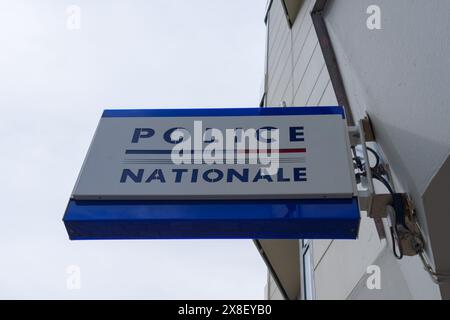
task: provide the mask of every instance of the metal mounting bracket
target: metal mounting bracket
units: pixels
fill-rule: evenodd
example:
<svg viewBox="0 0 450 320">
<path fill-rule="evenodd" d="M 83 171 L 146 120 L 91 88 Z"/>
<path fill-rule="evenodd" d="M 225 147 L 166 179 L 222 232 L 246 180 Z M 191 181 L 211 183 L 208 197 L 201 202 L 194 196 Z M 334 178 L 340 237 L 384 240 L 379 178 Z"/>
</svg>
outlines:
<svg viewBox="0 0 450 320">
<path fill-rule="evenodd" d="M 369 118 L 367 117 L 358 121 L 358 126 L 349 128 L 350 139 L 352 147 L 360 146 L 359 152 L 360 156 L 356 154 L 354 156 L 361 158 L 359 168 L 363 167 L 364 174 L 360 175 L 360 189 L 358 189 L 358 198 L 360 209 L 367 212 L 368 217 L 373 219 L 376 225 L 377 231 L 380 239 L 386 238 L 385 230 L 382 219 L 386 218 L 391 222 L 391 226 L 401 224 L 395 230 L 395 235 L 402 249 L 402 253 L 409 256 L 417 254 L 423 247 L 423 242 L 422 238 L 415 222 L 414 209 L 410 200 L 406 193 L 376 193 L 373 181 L 373 176 L 377 177 L 385 177 L 389 176 L 389 166 L 385 163 L 380 163 L 374 168 L 371 167 L 368 152 L 367 142 L 375 142 L 375 135 Z M 395 212 L 400 212 L 401 216 L 397 217 Z"/>
<path fill-rule="evenodd" d="M 372 170 L 370 166 L 370 162 L 368 153 L 366 143 L 375 141 L 371 123 L 368 117 L 359 120 L 357 127 L 349 127 L 350 142 L 352 147 L 361 146 L 361 153 L 363 160 L 363 164 L 366 175 L 363 177 L 361 182 L 362 188 L 358 190 L 358 197 L 361 210 L 367 211 L 369 217 L 374 218 L 387 218 L 386 206 L 392 202 L 392 198 L 390 194 L 376 194 L 373 183 Z"/>
</svg>

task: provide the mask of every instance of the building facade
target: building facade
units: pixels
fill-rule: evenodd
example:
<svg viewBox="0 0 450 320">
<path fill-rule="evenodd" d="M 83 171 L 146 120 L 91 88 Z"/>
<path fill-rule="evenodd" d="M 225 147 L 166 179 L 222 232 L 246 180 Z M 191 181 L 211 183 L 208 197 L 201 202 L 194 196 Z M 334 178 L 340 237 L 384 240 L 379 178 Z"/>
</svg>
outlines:
<svg viewBox="0 0 450 320">
<path fill-rule="evenodd" d="M 399 260 L 393 254 L 387 219 L 379 220 L 378 225 L 362 211 L 358 240 L 268 240 L 255 242 L 269 268 L 266 295 L 266 299 L 450 299 L 450 249 L 450 151 L 450 49 L 450 2 L 437 0 L 272 0 L 267 3 L 266 25 L 267 32 L 265 78 L 260 106 L 277 106 L 281 107 L 341 105 L 345 107 L 350 126 L 357 124 L 358 120 L 369 116 L 372 123 L 377 149 L 388 164 L 391 172 L 391 181 L 396 191 L 406 193 L 411 197 L 425 244 L 424 256 L 406 256 Z"/>
</svg>

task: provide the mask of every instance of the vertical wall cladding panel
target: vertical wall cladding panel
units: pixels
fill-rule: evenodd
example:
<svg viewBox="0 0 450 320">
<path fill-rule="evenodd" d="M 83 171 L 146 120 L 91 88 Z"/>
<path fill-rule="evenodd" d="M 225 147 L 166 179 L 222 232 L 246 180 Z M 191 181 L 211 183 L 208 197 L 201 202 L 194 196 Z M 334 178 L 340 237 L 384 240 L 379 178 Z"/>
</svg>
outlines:
<svg viewBox="0 0 450 320">
<path fill-rule="evenodd" d="M 269 47 L 268 58 L 269 64 L 268 68 L 269 74 L 272 74 L 276 68 L 283 50 L 288 40 L 289 34 L 289 26 L 280 3 L 281 0 L 274 0 L 270 13 L 270 20 L 271 18 L 269 33 Z"/>
<path fill-rule="evenodd" d="M 317 38 L 312 26 L 312 20 L 310 16 L 310 12 L 314 4 L 314 0 L 308 0 L 304 2 L 299 12 L 292 29 L 290 29 L 281 4 L 281 0 L 274 0 L 270 14 L 270 19 L 275 21 L 271 39 L 269 30 L 269 47 L 268 68 L 269 72 L 268 79 L 268 105 L 275 106 L 279 105 L 283 100 L 289 105 L 305 105 L 311 93 L 312 92 L 304 92 L 300 103 L 294 100 L 295 93 L 298 88 L 311 59 L 317 43 Z M 315 57 L 312 68 L 309 72 L 307 81 L 304 84 L 308 91 L 312 91 L 314 86 L 318 79 L 322 66 L 317 64 L 323 63 Z"/>
<path fill-rule="evenodd" d="M 332 242 L 332 240 L 313 240 L 313 257 L 314 269 L 317 267 L 320 261 L 326 252 L 329 248 Z"/>
<path fill-rule="evenodd" d="M 293 95 L 287 89 L 291 79 L 292 67 L 290 30 L 280 0 L 274 0 L 270 13 L 270 18 L 277 22 L 278 24 L 275 38 L 269 36 L 268 74 L 267 105 L 274 106 L 278 106 L 285 95 L 289 96 Z"/>
<path fill-rule="evenodd" d="M 309 0 L 304 2 L 301 8 L 297 18 L 292 28 L 292 44 L 293 76 L 294 80 L 293 84 L 294 96 L 296 91 L 298 87 L 299 79 L 303 76 L 299 73 L 303 72 L 298 70 L 299 64 L 303 64 L 300 58 L 306 46 L 306 51 L 308 51 L 308 46 L 309 42 L 307 42 L 308 37 L 313 33 L 312 20 L 310 14 L 311 9 L 315 1 L 316 0 Z"/>
<path fill-rule="evenodd" d="M 303 4 L 298 17 L 292 28 L 293 48 L 293 63 L 294 67 L 293 74 L 294 105 L 309 105 L 313 106 L 318 104 L 323 94 L 329 78 L 328 72 L 324 66 L 324 61 L 312 21 L 310 14 L 316 0 L 306 0 Z M 312 95 L 312 101 L 309 100 Z"/>
<path fill-rule="evenodd" d="M 317 299 L 346 299 L 360 280 L 365 274 L 368 266 L 372 264 L 375 260 L 385 248 L 385 243 L 379 240 L 375 226 L 372 220 L 365 215 L 361 215 L 361 222 L 359 239 L 350 241 L 334 240 L 315 269 L 315 286 Z"/>
<path fill-rule="evenodd" d="M 277 286 L 272 276 L 269 273 L 267 287 L 268 300 L 284 300 L 283 296 Z"/>
<path fill-rule="evenodd" d="M 273 47 L 278 43 L 282 41 L 281 37 L 279 35 L 281 26 L 284 22 L 284 18 L 282 12 L 282 8 L 279 0 L 274 0 L 268 15 L 270 20 L 269 37 L 269 42 L 268 44 L 269 52 L 273 52 Z"/>
<path fill-rule="evenodd" d="M 317 44 L 311 58 L 305 71 L 297 87 L 294 92 L 294 104 L 299 105 L 306 105 L 309 98 L 316 84 L 319 77 L 321 71 L 325 64 L 324 59 L 321 52 L 320 46 Z"/>
<path fill-rule="evenodd" d="M 299 16 L 292 27 L 292 31 L 293 37 L 292 36 L 293 46 L 293 54 L 294 66 L 298 59 L 304 45 L 307 37 L 312 28 L 312 20 L 310 14 L 310 12 L 314 4 L 315 0 L 307 0 L 303 5 L 299 13 Z"/>
<path fill-rule="evenodd" d="M 291 100 L 285 100 L 286 104 L 290 105 L 292 101 L 293 92 L 292 94 L 291 74 L 286 65 L 281 73 L 280 78 L 277 83 L 274 90 L 272 91 L 273 95 L 268 96 L 268 106 L 280 106 L 282 101 L 283 101 L 283 97 L 287 97 Z"/>
<path fill-rule="evenodd" d="M 272 82 L 272 79 L 277 77 L 275 75 L 278 69 L 283 66 L 286 61 L 286 56 L 290 50 L 290 45 L 289 32 L 283 32 L 280 36 L 282 37 L 280 42 L 275 45 L 269 53 L 269 64 L 268 68 L 270 77 L 269 78 L 269 83 Z"/>
<path fill-rule="evenodd" d="M 292 32 L 294 36 L 293 41 L 295 42 L 297 41 L 296 36 L 297 38 L 300 30 L 306 28 L 304 27 L 306 23 L 311 22 L 310 13 L 311 9 L 313 6 L 315 0 L 305 0 L 302 4 L 297 16 L 297 17 L 292 28 Z"/>
<path fill-rule="evenodd" d="M 279 290 L 275 290 L 273 294 L 271 295 L 270 300 L 284 300 L 284 299 L 280 291 Z"/>
<path fill-rule="evenodd" d="M 322 96 L 319 101 L 318 106 L 322 106 L 337 105 L 338 103 L 333 87 L 331 81 L 329 81 L 327 86 Z"/>
<path fill-rule="evenodd" d="M 304 105 L 308 104 L 309 100 L 318 81 L 325 64 L 322 53 L 318 44 L 317 36 L 313 27 L 310 12 L 314 5 L 315 1 L 306 1 L 303 9 L 305 14 L 302 21 L 298 25 L 294 25 L 293 31 L 295 40 L 293 44 L 294 66 L 294 70 L 293 75 L 294 81 L 293 85 L 294 89 L 294 105 Z M 311 53 L 311 47 L 314 45 L 313 51 Z M 322 76 L 328 76 L 328 72 Z"/>
<path fill-rule="evenodd" d="M 313 56 L 315 49 L 318 45 L 318 39 L 315 33 L 314 29 L 310 29 L 309 33 L 307 37 L 299 55 L 297 61 L 294 61 L 294 69 L 293 73 L 294 81 L 294 88 L 298 88 L 300 84 L 303 79 L 304 75 Z M 304 81 L 312 81 L 311 79 L 307 79 Z M 320 53 L 320 51 L 317 51 L 318 55 Z"/>
<path fill-rule="evenodd" d="M 289 32 L 286 32 L 281 35 L 283 38 L 281 42 L 272 48 L 273 52 L 269 52 L 269 69 L 268 67 L 269 75 L 269 83 L 276 77 L 276 71 L 283 67 L 291 48 L 291 45 L 289 37 Z"/>
<path fill-rule="evenodd" d="M 308 97 L 307 105 L 312 106 L 318 105 L 327 88 L 327 87 L 330 82 L 330 80 L 328 72 L 326 66 L 324 65 L 322 69 L 318 79 L 313 89 L 309 98 Z"/>
<path fill-rule="evenodd" d="M 294 93 L 293 92 L 293 80 L 291 75 L 289 78 L 289 82 L 286 87 L 285 90 L 285 91 L 281 98 L 281 101 L 285 101 L 288 107 L 289 106 L 295 105 L 293 102 Z"/>
<path fill-rule="evenodd" d="M 275 293 L 275 291 L 279 291 L 273 277 L 269 274 L 269 290 L 268 292 L 270 297 L 272 297 Z"/>
<path fill-rule="evenodd" d="M 275 66 L 272 72 L 272 77 L 269 70 L 269 92 L 268 99 L 269 105 L 275 106 L 279 104 L 281 99 L 285 92 L 291 78 L 292 73 L 291 52 L 291 44 L 289 37 L 289 32 L 285 43 L 279 60 L 275 62 Z"/>
</svg>

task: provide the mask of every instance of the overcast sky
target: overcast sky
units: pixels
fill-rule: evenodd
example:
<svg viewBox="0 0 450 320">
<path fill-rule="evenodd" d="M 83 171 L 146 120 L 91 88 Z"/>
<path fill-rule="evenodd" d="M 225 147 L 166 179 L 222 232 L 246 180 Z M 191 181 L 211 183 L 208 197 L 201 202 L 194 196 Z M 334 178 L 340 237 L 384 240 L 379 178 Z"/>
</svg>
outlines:
<svg viewBox="0 0 450 320">
<path fill-rule="evenodd" d="M 81 165 L 103 108 L 231 107 L 257 106 L 264 67 L 265 27 L 263 23 L 265 0 L 114 0 L 42 0 L 38 1 L 0 0 L 0 201 L 0 298 L 122 298 L 263 299 L 267 270 L 252 241 L 94 241 L 70 242 L 62 222 L 62 217 Z M 81 289 L 67 290 L 67 268 L 71 265 L 79 266 L 81 273 Z M 77 5 L 81 10 L 81 29 L 74 29 L 73 11 L 66 12 L 69 5 Z"/>
</svg>

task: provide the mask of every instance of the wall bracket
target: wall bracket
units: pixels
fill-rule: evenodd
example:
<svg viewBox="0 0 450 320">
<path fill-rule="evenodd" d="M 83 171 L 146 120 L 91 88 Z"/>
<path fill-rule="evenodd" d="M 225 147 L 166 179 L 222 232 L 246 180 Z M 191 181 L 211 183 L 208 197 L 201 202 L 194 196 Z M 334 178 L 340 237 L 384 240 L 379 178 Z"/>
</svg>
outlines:
<svg viewBox="0 0 450 320">
<path fill-rule="evenodd" d="M 374 219 L 380 240 L 386 238 L 386 236 L 383 219 L 387 219 L 389 223 L 389 228 L 391 232 L 394 251 L 397 257 L 416 255 L 423 251 L 424 245 L 424 241 L 417 223 L 413 204 L 407 193 L 396 193 L 389 182 L 390 178 L 390 172 L 388 164 L 379 155 L 374 149 L 376 144 L 374 131 L 369 118 L 367 117 L 358 121 L 358 126 L 349 128 L 350 139 L 353 155 L 356 179 L 359 184 L 358 193 L 358 198 L 360 209 L 367 212 L 368 217 Z M 388 193 L 380 193 L 375 190 L 373 179 L 380 180 L 388 190 Z M 371 166 L 368 150 L 376 159 L 376 164 Z M 366 143 L 374 143 L 373 148 L 369 147 Z"/>
</svg>

